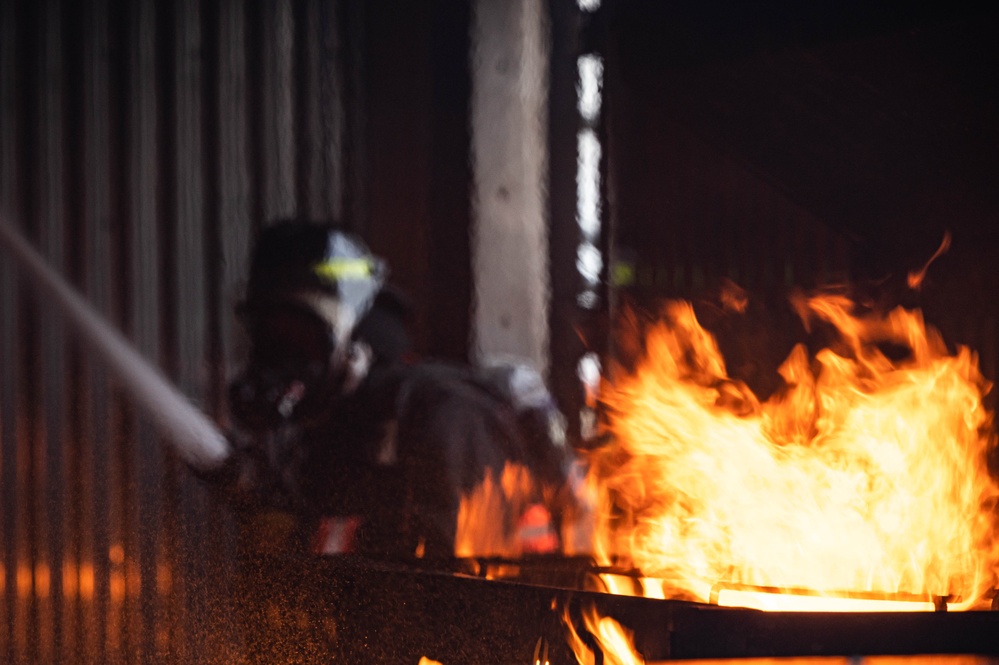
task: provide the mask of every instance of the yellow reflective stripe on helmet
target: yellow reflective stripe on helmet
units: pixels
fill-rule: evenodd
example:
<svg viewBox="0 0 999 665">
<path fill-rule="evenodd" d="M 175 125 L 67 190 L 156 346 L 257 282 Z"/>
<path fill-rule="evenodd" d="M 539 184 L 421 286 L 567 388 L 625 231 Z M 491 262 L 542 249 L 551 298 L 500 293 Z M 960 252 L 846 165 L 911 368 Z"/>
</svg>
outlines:
<svg viewBox="0 0 999 665">
<path fill-rule="evenodd" d="M 330 280 L 334 280 L 346 278 L 357 278 L 370 277 L 372 272 L 372 266 L 370 260 L 362 258 L 356 259 L 331 259 L 314 265 L 312 269 L 315 274 L 323 278 Z"/>
</svg>

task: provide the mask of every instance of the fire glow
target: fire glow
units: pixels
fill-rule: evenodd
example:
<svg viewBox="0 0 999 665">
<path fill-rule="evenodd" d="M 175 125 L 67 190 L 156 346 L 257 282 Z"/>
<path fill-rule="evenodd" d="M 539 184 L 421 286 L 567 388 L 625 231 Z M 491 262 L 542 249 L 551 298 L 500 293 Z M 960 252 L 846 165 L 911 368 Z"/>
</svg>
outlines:
<svg viewBox="0 0 999 665">
<path fill-rule="evenodd" d="M 645 357 L 634 372 L 610 380 L 603 390 L 611 443 L 594 454 L 589 481 L 600 499 L 597 551 L 600 565 L 638 570 L 648 595 L 769 609 L 835 611 L 978 608 L 989 601 L 999 564 L 995 525 L 996 485 L 987 472 L 986 455 L 994 444 L 990 417 L 981 400 L 990 387 L 978 370 L 976 355 L 964 347 L 950 354 L 937 331 L 926 327 L 919 312 L 898 308 L 883 316 L 853 316 L 854 304 L 839 294 L 802 298 L 799 309 L 806 323 L 822 321 L 835 327 L 842 343 L 809 356 L 804 346 L 795 347 L 779 370 L 787 386 L 762 403 L 742 384 L 729 378 L 714 338 L 698 324 L 691 304 L 678 302 L 667 305 L 663 320 L 645 333 Z M 894 361 L 879 349 L 885 342 L 910 351 Z"/>
</svg>

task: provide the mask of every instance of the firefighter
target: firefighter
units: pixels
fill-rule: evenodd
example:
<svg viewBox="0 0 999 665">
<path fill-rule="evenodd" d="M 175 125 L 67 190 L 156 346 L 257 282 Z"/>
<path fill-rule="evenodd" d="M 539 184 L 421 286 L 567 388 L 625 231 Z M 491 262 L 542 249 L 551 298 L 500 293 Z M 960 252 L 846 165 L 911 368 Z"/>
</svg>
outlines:
<svg viewBox="0 0 999 665">
<path fill-rule="evenodd" d="M 244 506 L 276 508 L 294 515 L 312 551 L 331 553 L 357 552 L 380 557 L 437 559 L 453 557 L 460 501 L 488 478 L 497 483 L 510 464 L 527 471 L 531 481 L 528 499 L 505 496 L 507 516 L 497 527 L 515 538 L 528 511 L 531 534 L 523 539 L 524 551 L 557 548 L 556 526 L 537 523 L 538 505 L 550 508 L 569 468 L 570 458 L 554 402 L 535 371 L 519 365 L 482 369 L 425 362 L 407 362 L 406 302 L 386 284 L 387 268 L 356 236 L 332 226 L 285 220 L 263 230 L 252 256 L 246 298 L 238 309 L 249 339 L 249 362 L 230 387 L 231 412 L 236 425 L 233 439 L 238 451 L 226 481 Z"/>
</svg>

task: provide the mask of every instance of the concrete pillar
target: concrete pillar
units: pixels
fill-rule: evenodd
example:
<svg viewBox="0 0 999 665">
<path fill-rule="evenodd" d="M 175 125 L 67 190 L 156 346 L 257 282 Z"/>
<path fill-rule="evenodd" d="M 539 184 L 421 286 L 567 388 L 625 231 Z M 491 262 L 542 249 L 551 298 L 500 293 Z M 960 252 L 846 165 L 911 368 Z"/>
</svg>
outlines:
<svg viewBox="0 0 999 665">
<path fill-rule="evenodd" d="M 546 3 L 542 0 L 472 0 L 471 66 L 472 80 L 471 115 L 471 153 L 473 174 L 471 247 L 474 288 L 472 322 L 473 360 L 482 363 L 509 357 L 523 358 L 544 374 L 548 368 L 548 334 L 547 316 L 549 301 L 547 193 L 547 89 L 548 59 Z"/>
</svg>

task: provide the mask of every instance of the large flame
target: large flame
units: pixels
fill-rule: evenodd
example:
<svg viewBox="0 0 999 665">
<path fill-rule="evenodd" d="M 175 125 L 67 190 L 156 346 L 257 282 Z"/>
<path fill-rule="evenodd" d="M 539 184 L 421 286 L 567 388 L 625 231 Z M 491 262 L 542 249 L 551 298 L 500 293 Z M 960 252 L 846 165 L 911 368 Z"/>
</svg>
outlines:
<svg viewBox="0 0 999 665">
<path fill-rule="evenodd" d="M 939 334 L 925 326 L 920 313 L 899 308 L 882 317 L 852 315 L 853 304 L 845 297 L 824 295 L 801 300 L 800 309 L 807 321 L 819 319 L 834 325 L 844 343 L 810 357 L 803 345 L 795 348 L 779 370 L 788 387 L 763 404 L 741 383 L 729 379 L 715 340 L 699 324 L 689 303 L 675 302 L 667 307 L 663 321 L 645 334 L 645 358 L 634 373 L 613 379 L 603 391 L 612 443 L 595 454 L 590 479 L 603 497 L 597 548 L 603 564 L 636 568 L 643 576 L 662 580 L 664 595 L 714 602 L 767 607 L 760 598 L 786 598 L 789 594 L 809 601 L 801 606 L 774 605 L 786 609 L 903 609 L 873 602 L 877 598 L 920 610 L 946 601 L 953 610 L 980 605 L 994 586 L 999 562 L 994 515 L 998 489 L 987 472 L 986 455 L 993 442 L 991 416 L 981 401 L 990 386 L 979 372 L 975 355 L 965 347 L 950 355 Z M 902 360 L 892 359 L 880 350 L 886 342 L 909 351 Z"/>
</svg>

